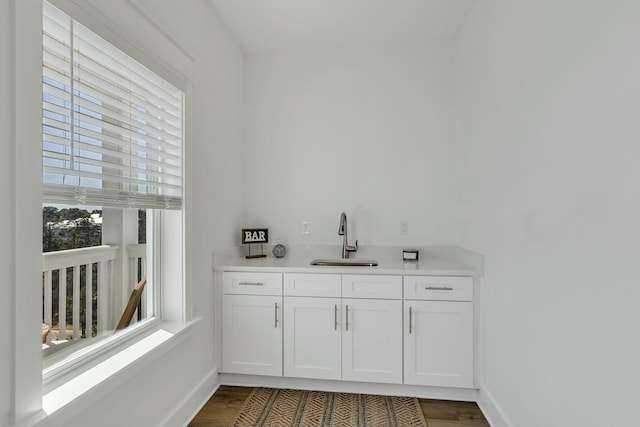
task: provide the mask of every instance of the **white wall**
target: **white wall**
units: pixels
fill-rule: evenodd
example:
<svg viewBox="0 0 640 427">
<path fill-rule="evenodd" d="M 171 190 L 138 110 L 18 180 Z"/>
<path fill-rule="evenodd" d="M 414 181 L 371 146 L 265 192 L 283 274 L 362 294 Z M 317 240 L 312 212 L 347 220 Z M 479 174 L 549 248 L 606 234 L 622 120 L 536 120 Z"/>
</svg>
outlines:
<svg viewBox="0 0 640 427">
<path fill-rule="evenodd" d="M 192 8 L 185 8 L 184 3 L 167 0 L 158 5 L 157 0 L 135 0 L 135 5 L 170 36 L 176 45 L 181 46 L 193 61 L 191 102 L 187 107 L 191 114 L 190 139 L 195 142 L 189 153 L 189 158 L 187 198 L 188 202 L 188 243 L 187 265 L 191 280 L 199 284 L 192 296 L 194 314 L 206 317 L 213 321 L 212 313 L 213 289 L 212 252 L 237 245 L 238 230 L 242 227 L 244 215 L 244 69 L 244 55 L 218 21 L 207 2 L 195 1 Z M 207 353 L 206 358 L 216 359 L 213 355 Z"/>
<path fill-rule="evenodd" d="M 186 240 L 188 318 L 202 317 L 196 331 L 170 350 L 152 356 L 143 367 L 133 372 L 128 370 L 88 393 L 75 404 L 38 424 L 44 426 L 182 425 L 216 383 L 215 339 L 213 334 L 214 306 L 212 251 L 235 244 L 233 229 L 240 227 L 244 213 L 242 170 L 243 55 L 212 13 L 209 3 L 200 0 L 178 5 L 173 1 L 120 0 L 111 2 L 85 1 L 79 3 L 95 20 L 97 25 L 130 42 L 132 48 L 150 60 L 168 64 L 168 73 L 182 74 L 191 84 L 186 188 Z M 27 345 L 7 340 L 0 350 L 0 425 L 9 425 L 13 406 L 19 419 L 36 411 L 40 396 L 39 335 L 29 341 L 22 325 L 37 324 L 38 305 L 33 305 L 40 291 L 35 288 L 36 298 L 28 298 L 11 283 L 7 292 L 15 289 L 17 305 L 15 323 L 11 317 L 10 300 L 0 301 L 0 324 L 7 325 L 4 337 L 19 334 L 36 349 L 31 352 L 21 351 Z M 9 225 L 2 233 L 7 233 L 13 224 L 20 239 L 36 235 L 36 243 L 30 245 L 30 258 L 37 267 L 24 268 L 14 254 L 20 244 L 4 237 L 0 249 L 0 267 L 10 270 L 15 264 L 16 280 L 26 271 L 36 278 L 30 282 L 38 283 L 39 272 L 41 195 L 37 185 L 19 187 L 29 195 L 25 211 L 35 212 L 34 233 L 25 219 L 19 219 L 10 211 L 17 208 L 4 203 L 0 209 L 0 220 Z M 9 70 L 17 63 L 11 59 L 12 38 L 2 37 L 0 44 L 0 87 L 4 94 L 14 83 Z M 2 196 L 12 197 L 12 184 L 32 172 L 8 167 L 12 158 L 2 155 L 0 188 Z M 6 153 L 15 151 L 11 135 L 12 121 L 7 113 L 14 110 L 10 100 L 3 96 L 0 109 L 2 151 Z M 39 64 L 41 45 L 40 14 L 37 9 L 31 20 L 21 21 L 19 27 L 37 34 L 31 42 Z M 35 133 L 35 155 L 29 158 L 40 180 L 39 136 L 41 127 L 19 122 L 16 126 L 19 132 Z M 4 3 L 0 7 L 0 23 L 3 33 L 10 30 L 12 8 Z M 39 93 L 39 69 L 35 66 L 35 94 Z M 31 108 L 40 109 L 40 99 L 28 99 Z M 16 150 L 21 160 L 33 151 Z M 70 0 L 59 0 L 58 3 L 76 7 Z M 31 378 L 23 385 L 20 376 Z M 29 5 L 38 5 L 40 1 L 32 0 Z"/>
<path fill-rule="evenodd" d="M 0 94 L 2 94 L 0 102 L 0 153 L 11 153 L 13 149 L 11 112 L 12 108 L 12 100 L 10 96 L 12 85 L 12 68 L 11 53 L 13 36 L 12 31 L 10 2 L 2 2 L 0 6 Z M 11 409 L 11 375 L 12 371 L 11 362 L 11 346 L 4 345 L 0 347 L 0 425 L 8 425 Z M 11 271 L 13 257 L 12 250 L 11 228 L 6 226 L 0 229 L 0 271 Z M 11 164 L 12 160 L 10 155 L 2 155 L 0 159 L 0 196 L 4 199 L 12 197 L 11 178 Z M 3 336 L 11 336 L 13 321 L 11 310 L 11 298 L 0 298 L 0 325 L 3 325 L 1 332 Z M 3 202 L 0 206 L 0 224 L 12 224 L 11 204 Z M 0 288 L 5 295 L 13 291 L 11 282 L 3 281 Z"/>
<path fill-rule="evenodd" d="M 636 426 L 637 385 L 640 380 L 640 290 L 637 267 L 640 255 L 640 4 L 634 0 L 590 1 L 576 0 L 521 2 L 489 0 L 476 3 L 459 41 L 456 69 L 458 76 L 458 165 L 460 172 L 460 244 L 485 255 L 486 279 L 483 284 L 483 390 L 489 392 L 513 426 Z"/>
<path fill-rule="evenodd" d="M 450 242 L 450 214 L 453 180 L 453 146 L 451 142 L 452 44 L 443 43 L 438 45 L 393 46 L 376 48 L 259 53 L 248 55 L 246 75 L 247 134 L 246 164 L 247 226 L 269 226 L 273 243 L 280 238 L 284 244 L 342 244 L 337 232 L 340 211 L 348 214 L 350 240 L 359 239 L 361 244 L 434 244 Z M 409 221 L 409 236 L 400 236 L 400 223 L 403 219 Z M 300 234 L 302 221 L 311 221 L 311 235 Z"/>
</svg>

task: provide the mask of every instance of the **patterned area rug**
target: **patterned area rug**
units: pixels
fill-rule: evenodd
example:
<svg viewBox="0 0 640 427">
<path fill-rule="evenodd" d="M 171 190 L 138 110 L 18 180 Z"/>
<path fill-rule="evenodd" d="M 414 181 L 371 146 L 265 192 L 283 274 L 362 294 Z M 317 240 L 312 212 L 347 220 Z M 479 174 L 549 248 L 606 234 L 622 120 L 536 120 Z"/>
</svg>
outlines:
<svg viewBox="0 0 640 427">
<path fill-rule="evenodd" d="M 256 388 L 245 402 L 234 422 L 232 427 L 426 427 L 427 425 L 417 399 L 408 397 L 393 397 L 358 394 L 292 390 L 286 389 Z"/>
</svg>

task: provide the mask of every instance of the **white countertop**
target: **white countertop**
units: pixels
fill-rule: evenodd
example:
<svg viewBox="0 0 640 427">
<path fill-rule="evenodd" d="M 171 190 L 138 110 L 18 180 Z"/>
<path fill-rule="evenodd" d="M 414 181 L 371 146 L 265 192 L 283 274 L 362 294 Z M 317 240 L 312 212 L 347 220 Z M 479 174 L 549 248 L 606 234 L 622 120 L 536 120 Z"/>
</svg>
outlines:
<svg viewBox="0 0 640 427">
<path fill-rule="evenodd" d="M 335 266 L 313 266 L 309 263 L 316 258 L 339 258 L 340 248 L 324 246 L 310 246 L 291 248 L 286 248 L 292 252 L 283 258 L 275 258 L 265 246 L 266 258 L 247 259 L 237 250 L 217 254 L 214 258 L 214 271 L 251 271 L 303 273 L 368 274 L 415 275 L 472 276 L 478 276 L 483 274 L 483 257 L 476 253 L 454 246 L 436 246 L 420 248 L 420 259 L 416 262 L 406 262 L 402 260 L 402 248 L 394 247 L 370 247 L 365 250 L 360 250 L 352 259 L 378 260 L 378 266 L 373 267 Z"/>
</svg>

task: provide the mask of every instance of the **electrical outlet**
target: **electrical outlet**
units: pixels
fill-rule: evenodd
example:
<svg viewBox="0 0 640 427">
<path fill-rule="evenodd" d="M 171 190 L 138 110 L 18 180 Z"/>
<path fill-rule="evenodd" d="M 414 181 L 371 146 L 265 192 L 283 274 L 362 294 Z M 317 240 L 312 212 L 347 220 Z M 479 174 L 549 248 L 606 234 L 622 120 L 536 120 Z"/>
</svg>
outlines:
<svg viewBox="0 0 640 427">
<path fill-rule="evenodd" d="M 409 228 L 408 221 L 401 221 L 400 226 L 400 234 L 403 235 L 408 235 L 408 230 L 409 232 L 408 226 Z"/>
<path fill-rule="evenodd" d="M 305 235 L 309 235 L 311 232 L 311 222 L 309 221 L 302 221 L 301 224 L 301 234 Z"/>
</svg>

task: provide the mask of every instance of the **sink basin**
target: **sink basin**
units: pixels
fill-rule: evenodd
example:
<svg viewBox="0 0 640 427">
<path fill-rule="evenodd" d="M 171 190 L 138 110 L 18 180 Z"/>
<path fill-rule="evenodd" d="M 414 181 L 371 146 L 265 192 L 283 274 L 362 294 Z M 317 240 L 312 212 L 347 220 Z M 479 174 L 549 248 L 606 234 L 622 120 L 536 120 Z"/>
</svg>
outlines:
<svg viewBox="0 0 640 427">
<path fill-rule="evenodd" d="M 309 264 L 316 266 L 341 266 L 370 267 L 377 266 L 378 262 L 374 260 L 348 259 L 315 259 Z"/>
</svg>

